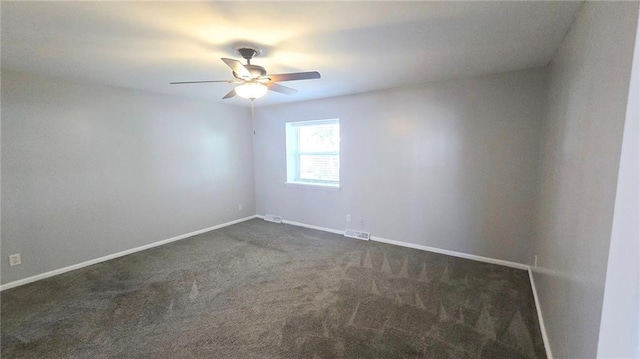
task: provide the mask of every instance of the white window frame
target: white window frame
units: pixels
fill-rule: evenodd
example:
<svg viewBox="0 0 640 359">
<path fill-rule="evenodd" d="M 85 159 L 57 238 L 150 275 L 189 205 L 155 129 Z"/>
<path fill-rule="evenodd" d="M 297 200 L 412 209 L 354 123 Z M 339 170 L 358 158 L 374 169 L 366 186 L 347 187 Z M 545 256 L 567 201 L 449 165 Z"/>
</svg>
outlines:
<svg viewBox="0 0 640 359">
<path fill-rule="evenodd" d="M 303 153 L 299 151 L 299 128 L 309 126 L 332 124 L 337 124 L 339 127 L 339 118 L 334 119 L 313 120 L 292 122 L 285 123 L 286 137 L 286 171 L 287 179 L 285 183 L 287 185 L 297 187 L 304 187 L 333 190 L 340 190 L 340 170 L 338 174 L 338 181 L 309 180 L 300 178 L 300 155 L 337 155 L 340 162 L 340 149 L 336 152 L 305 152 Z"/>
</svg>

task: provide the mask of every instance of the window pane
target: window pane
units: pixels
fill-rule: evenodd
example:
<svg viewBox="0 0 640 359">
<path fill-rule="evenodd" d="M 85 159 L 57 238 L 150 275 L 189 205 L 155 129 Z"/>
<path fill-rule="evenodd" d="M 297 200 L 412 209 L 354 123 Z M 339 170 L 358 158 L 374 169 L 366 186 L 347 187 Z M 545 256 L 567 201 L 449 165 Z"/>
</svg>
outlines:
<svg viewBox="0 0 640 359">
<path fill-rule="evenodd" d="M 300 126 L 299 131 L 299 152 L 339 152 L 339 126 L 336 124 L 325 124 L 323 125 Z"/>
<path fill-rule="evenodd" d="M 300 179 L 324 181 L 332 181 L 339 182 L 339 156 L 335 155 L 300 155 Z"/>
</svg>

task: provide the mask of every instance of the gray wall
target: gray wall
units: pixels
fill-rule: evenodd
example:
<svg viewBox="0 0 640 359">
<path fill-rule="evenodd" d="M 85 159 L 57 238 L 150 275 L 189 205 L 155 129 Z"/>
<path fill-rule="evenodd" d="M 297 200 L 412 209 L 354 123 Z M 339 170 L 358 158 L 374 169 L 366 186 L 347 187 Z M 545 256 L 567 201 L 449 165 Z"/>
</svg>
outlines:
<svg viewBox="0 0 640 359">
<path fill-rule="evenodd" d="M 597 3 L 586 1 L 549 67 L 549 88 L 547 120 L 544 127 L 540 167 L 539 208 L 535 236 L 535 252 L 539 257 L 539 266 L 534 275 L 553 352 L 556 358 L 592 358 L 596 356 L 612 222 L 622 136 L 625 117 L 632 56 L 638 11 L 638 3 Z"/>
<path fill-rule="evenodd" d="M 122 88 L 78 84 L 2 70 L 2 283 L 8 282 L 100 257 L 255 214 L 252 165 L 251 120 L 247 109 L 139 92 Z M 23 265 L 9 268 L 7 255 L 20 252 Z"/>
<path fill-rule="evenodd" d="M 640 24 L 637 25 L 635 48 L 623 137 L 613 223 L 606 278 L 601 322 L 598 345 L 598 358 L 640 358 L 640 210 L 640 70 Z"/>
<path fill-rule="evenodd" d="M 530 239 L 538 145 L 544 104 L 545 74 L 540 69 L 393 89 L 364 94 L 276 106 L 257 108 L 255 118 L 254 153 L 257 213 L 282 215 L 287 220 L 336 229 L 353 228 L 371 231 L 374 236 L 523 263 L 531 262 Z M 285 186 L 285 123 L 291 121 L 312 120 L 339 117 L 341 125 L 341 191 L 331 191 Z M 346 223 L 345 214 L 352 214 L 353 223 Z M 365 218 L 365 226 L 360 226 L 360 218 Z"/>
</svg>

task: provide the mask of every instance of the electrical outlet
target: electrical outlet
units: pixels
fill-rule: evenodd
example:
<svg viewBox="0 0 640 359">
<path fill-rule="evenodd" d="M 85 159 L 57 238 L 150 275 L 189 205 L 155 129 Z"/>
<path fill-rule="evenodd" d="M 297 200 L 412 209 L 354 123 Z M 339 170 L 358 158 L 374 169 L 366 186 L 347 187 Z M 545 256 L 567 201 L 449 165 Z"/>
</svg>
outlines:
<svg viewBox="0 0 640 359">
<path fill-rule="evenodd" d="M 21 257 L 19 253 L 18 254 L 14 254 L 9 256 L 9 265 L 12 266 L 20 265 L 21 263 Z"/>
<path fill-rule="evenodd" d="M 242 204 L 239 204 L 238 207 L 238 211 L 242 211 L 243 208 Z"/>
<path fill-rule="evenodd" d="M 538 255 L 534 255 L 534 267 L 537 267 L 538 265 Z"/>
<path fill-rule="evenodd" d="M 348 214 L 346 216 L 346 222 L 351 222 L 351 216 L 352 215 Z"/>
</svg>

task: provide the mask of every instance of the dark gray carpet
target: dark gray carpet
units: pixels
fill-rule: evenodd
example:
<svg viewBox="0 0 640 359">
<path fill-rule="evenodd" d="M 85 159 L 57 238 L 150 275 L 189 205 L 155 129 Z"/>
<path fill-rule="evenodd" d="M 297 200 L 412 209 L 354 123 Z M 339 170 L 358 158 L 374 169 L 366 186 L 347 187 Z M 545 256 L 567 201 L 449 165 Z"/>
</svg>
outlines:
<svg viewBox="0 0 640 359">
<path fill-rule="evenodd" d="M 373 242 L 366 242 L 305 228 L 269 223 L 256 219 L 2 292 L 1 297 L 1 354 L 3 359 L 16 358 L 330 358 L 545 358 L 544 350 L 528 277 L 525 271 Z"/>
</svg>

